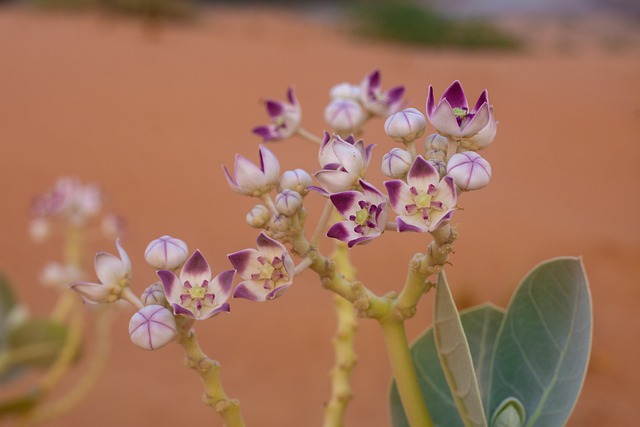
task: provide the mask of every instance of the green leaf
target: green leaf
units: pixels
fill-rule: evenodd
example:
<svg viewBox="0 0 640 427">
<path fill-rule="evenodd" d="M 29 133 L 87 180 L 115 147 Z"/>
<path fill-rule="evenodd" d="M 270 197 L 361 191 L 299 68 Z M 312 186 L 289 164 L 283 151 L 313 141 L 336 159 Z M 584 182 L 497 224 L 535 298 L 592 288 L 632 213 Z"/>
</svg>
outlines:
<svg viewBox="0 0 640 427">
<path fill-rule="evenodd" d="M 456 305 L 451 294 L 444 272 L 439 274 L 436 290 L 434 314 L 434 323 L 435 341 L 441 364 L 455 403 L 465 426 L 470 427 L 487 427 L 481 397 L 469 347 Z"/>
<path fill-rule="evenodd" d="M 1 348 L 5 334 L 5 327 L 7 319 L 13 309 L 17 303 L 14 293 L 8 280 L 5 275 L 0 273 L 0 348 Z"/>
<path fill-rule="evenodd" d="M 488 414 L 495 414 L 505 399 L 516 398 L 523 404 L 527 418 L 525 427 L 559 427 L 564 425 L 572 410 L 583 383 L 590 351 L 592 328 L 591 299 L 585 274 L 580 258 L 559 258 L 542 263 L 530 272 L 517 290 L 510 304 L 497 338 L 492 366 Z"/>
<path fill-rule="evenodd" d="M 508 398 L 500 404 L 493 417 L 491 423 L 491 427 L 522 427 L 526 418 L 525 410 L 522 404 L 518 399 L 512 398 Z"/>
<path fill-rule="evenodd" d="M 412 346 L 411 352 L 425 402 L 428 405 L 435 427 L 464 427 L 450 391 L 440 363 L 435 343 L 433 328 L 429 328 Z M 490 362 L 496 335 L 503 317 L 503 310 L 488 304 L 460 312 L 461 322 L 466 334 L 482 394 L 489 377 Z M 391 416 L 394 427 L 409 427 L 394 383 L 392 385 L 390 395 L 390 406 Z"/>
<path fill-rule="evenodd" d="M 11 330 L 7 338 L 7 351 L 11 356 L 13 361 L 13 365 L 46 368 L 55 361 L 66 340 L 67 332 L 67 327 L 63 324 L 47 319 L 35 319 L 31 318 L 23 322 Z"/>
</svg>

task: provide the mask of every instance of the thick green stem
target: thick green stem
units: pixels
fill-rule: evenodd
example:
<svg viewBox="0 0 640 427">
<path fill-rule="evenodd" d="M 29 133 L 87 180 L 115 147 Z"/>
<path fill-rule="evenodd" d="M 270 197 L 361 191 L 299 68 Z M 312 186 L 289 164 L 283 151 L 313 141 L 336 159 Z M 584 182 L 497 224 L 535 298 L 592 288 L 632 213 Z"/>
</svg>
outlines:
<svg viewBox="0 0 640 427">
<path fill-rule="evenodd" d="M 401 400 L 408 422 L 411 427 L 434 427 L 428 410 L 424 403 L 421 390 L 419 386 L 415 369 L 409 348 L 403 321 L 397 319 L 391 316 L 379 320 L 382 329 L 386 347 L 393 373 Z"/>
<path fill-rule="evenodd" d="M 204 403 L 214 408 L 224 421 L 226 427 L 244 427 L 245 424 L 240 411 L 240 404 L 238 400 L 229 398 L 226 394 L 221 383 L 220 372 L 220 366 L 218 362 L 208 357 L 202 350 L 197 340 L 195 332 L 190 327 L 190 325 L 186 325 L 179 337 L 178 342 L 184 349 L 186 357 L 185 360 L 185 365 L 195 371 L 200 376 L 205 391 L 203 397 Z"/>
</svg>

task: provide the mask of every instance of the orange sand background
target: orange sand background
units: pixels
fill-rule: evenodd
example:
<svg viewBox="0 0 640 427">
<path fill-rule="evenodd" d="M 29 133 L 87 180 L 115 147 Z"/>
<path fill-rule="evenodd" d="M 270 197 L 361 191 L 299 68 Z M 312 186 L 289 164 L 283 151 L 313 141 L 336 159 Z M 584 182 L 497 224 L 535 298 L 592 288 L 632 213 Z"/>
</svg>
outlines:
<svg viewBox="0 0 640 427">
<path fill-rule="evenodd" d="M 72 175 L 101 185 L 108 196 L 107 208 L 126 217 L 128 231 L 123 243 L 134 263 L 134 289 L 139 291 L 156 279 L 141 257 L 147 243 L 162 234 L 172 234 L 204 252 L 216 271 L 229 268 L 225 254 L 253 245 L 257 233 L 244 224 L 244 215 L 254 203 L 229 191 L 219 165 L 232 166 L 236 151 L 257 161 L 257 139 L 248 130 L 267 119 L 260 101 L 262 97 L 282 98 L 288 85 L 294 84 L 303 107 L 304 127 L 319 134 L 323 129 L 322 113 L 331 85 L 344 81 L 357 82 L 372 69 L 381 68 L 384 87 L 405 83 L 410 105 L 423 110 L 428 84 L 435 85 L 437 97 L 455 79 L 460 79 L 472 99 L 487 87 L 500 124 L 496 142 L 482 154 L 491 162 L 494 174 L 490 187 L 461 197 L 462 210 L 455 215 L 461 234 L 447 275 L 461 306 L 490 301 L 504 307 L 518 281 L 539 261 L 561 255 L 583 255 L 593 294 L 595 318 L 593 351 L 584 391 L 568 426 L 630 426 L 638 423 L 634 402 L 640 402 L 639 286 L 640 260 L 638 185 L 640 181 L 640 63 L 637 48 L 608 50 L 575 37 L 575 49 L 539 48 L 516 54 L 457 53 L 376 43 L 356 39 L 327 23 L 288 13 L 213 9 L 193 25 L 147 26 L 139 22 L 92 15 L 65 15 L 0 8 L 0 236 L 0 264 L 18 286 L 18 293 L 35 314 L 46 314 L 56 293 L 37 284 L 38 273 L 45 261 L 61 259 L 55 242 L 37 246 L 27 238 L 28 210 L 33 196 L 47 190 L 59 175 Z M 333 361 L 329 343 L 334 327 L 331 295 L 322 289 L 313 273 L 304 273 L 282 299 L 263 304 L 234 300 L 231 314 L 203 322 L 198 329 L 205 350 L 222 363 L 226 392 L 241 400 L 248 426 L 316 426 L 321 424 L 323 402 L 328 398 L 328 373 Z M 96 388 L 76 410 L 48 424 L 52 426 L 222 425 L 215 415 L 201 403 L 199 379 L 182 366 L 182 353 L 176 345 L 149 354 L 130 345 L 127 330 L 131 309 L 122 309 L 114 324 L 114 342 L 109 367 Z M 355 395 L 347 416 L 347 426 L 389 426 L 386 404 L 390 373 L 377 324 L 364 319 L 356 342 L 360 359 L 353 376 Z M 379 242 L 352 250 L 363 281 L 379 293 L 400 287 L 410 255 L 425 248 L 425 236 L 387 233 Z M 283 169 L 298 167 L 316 168 L 314 147 L 299 138 L 269 146 L 279 155 Z M 366 142 L 375 143 L 374 164 L 395 144 L 382 133 L 382 120 L 372 121 L 365 135 Z M 432 295 L 427 295 L 408 327 L 411 339 L 430 323 Z M 116 251 L 112 242 L 93 243 L 86 260 L 89 267 L 94 250 Z M 320 197 L 310 195 L 311 225 L 321 205 Z M 369 179 L 380 184 L 382 177 L 375 165 Z"/>
</svg>

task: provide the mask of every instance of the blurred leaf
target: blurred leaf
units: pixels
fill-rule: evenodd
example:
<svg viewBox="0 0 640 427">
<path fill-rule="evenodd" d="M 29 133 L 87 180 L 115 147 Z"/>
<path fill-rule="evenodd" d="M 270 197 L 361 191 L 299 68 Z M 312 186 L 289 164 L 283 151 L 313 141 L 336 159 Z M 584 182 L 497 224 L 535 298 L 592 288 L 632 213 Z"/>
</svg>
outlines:
<svg viewBox="0 0 640 427">
<path fill-rule="evenodd" d="M 436 427 L 465 427 L 459 415 L 440 363 L 435 343 L 433 328 L 429 328 L 412 346 L 411 350 L 424 400 L 428 406 L 433 420 Z M 483 391 L 486 387 L 495 338 L 503 317 L 503 310 L 488 304 L 460 312 L 460 319 L 466 335 L 483 399 L 485 399 Z M 390 394 L 390 407 L 392 422 L 395 427 L 409 427 L 394 382 Z"/>
<path fill-rule="evenodd" d="M 2 343 L 2 332 L 5 328 L 6 320 L 10 313 L 12 309 L 16 306 L 17 302 L 14 293 L 8 280 L 4 274 L 0 273 L 0 347 Z"/>
<path fill-rule="evenodd" d="M 63 324 L 47 319 L 28 319 L 14 328 L 9 332 L 7 340 L 7 350 L 11 353 L 14 360 L 14 365 L 20 365 L 41 368 L 47 368 L 55 361 L 60 351 L 64 346 L 67 334 L 67 327 Z"/>
<path fill-rule="evenodd" d="M 559 258 L 542 263 L 530 272 L 517 290 L 510 304 L 497 338 L 492 366 L 488 414 L 494 414 L 507 398 L 516 398 L 521 402 L 526 412 L 526 427 L 559 427 L 564 425 L 574 406 L 583 383 L 590 351 L 592 328 L 591 299 L 585 274 L 580 258 Z"/>
<path fill-rule="evenodd" d="M 471 427 L 486 427 L 487 423 L 484 414 L 480 392 L 469 347 L 456 305 L 451 294 L 444 272 L 438 275 L 436 290 L 434 313 L 434 323 L 435 341 L 442 367 L 449 386 L 453 392 L 452 396 L 465 425 Z"/>
</svg>

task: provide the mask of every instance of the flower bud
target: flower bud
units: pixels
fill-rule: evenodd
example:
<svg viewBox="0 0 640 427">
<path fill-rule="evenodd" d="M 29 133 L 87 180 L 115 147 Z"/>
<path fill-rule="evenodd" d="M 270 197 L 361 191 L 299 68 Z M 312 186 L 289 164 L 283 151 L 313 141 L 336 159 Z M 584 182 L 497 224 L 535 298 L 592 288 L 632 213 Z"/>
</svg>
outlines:
<svg viewBox="0 0 640 427">
<path fill-rule="evenodd" d="M 387 176 L 393 178 L 401 178 L 406 175 L 413 162 L 413 158 L 410 152 L 406 150 L 398 148 L 394 148 L 384 155 L 382 161 L 382 172 Z"/>
<path fill-rule="evenodd" d="M 129 330 L 131 341 L 137 346 L 146 350 L 153 350 L 161 348 L 173 340 L 176 334 L 176 324 L 174 316 L 168 309 L 159 305 L 150 305 L 142 308 L 132 316 L 129 325 Z"/>
<path fill-rule="evenodd" d="M 358 100 L 361 95 L 361 91 L 359 86 L 350 84 L 345 82 L 345 83 L 338 84 L 332 87 L 330 91 L 330 95 L 331 99 L 344 98 Z"/>
<path fill-rule="evenodd" d="M 266 206 L 260 204 L 253 207 L 250 212 L 246 216 L 246 221 L 251 227 L 256 228 L 262 228 L 266 226 L 271 217 L 271 214 L 269 210 Z"/>
<path fill-rule="evenodd" d="M 187 246 L 182 240 L 166 235 L 151 242 L 147 247 L 145 251 L 145 260 L 153 267 L 159 270 L 173 270 L 183 265 L 188 256 L 188 250 Z"/>
<path fill-rule="evenodd" d="M 165 295 L 163 286 L 161 282 L 156 282 L 145 289 L 142 293 L 141 297 L 141 301 L 145 306 L 154 305 L 166 305 L 167 301 Z"/>
<path fill-rule="evenodd" d="M 308 192 L 307 188 L 312 184 L 312 179 L 309 173 L 302 169 L 291 170 L 285 171 L 280 179 L 278 186 L 278 190 L 282 192 L 283 190 L 287 189 L 295 191 L 304 197 Z"/>
<path fill-rule="evenodd" d="M 443 177 L 447 175 L 447 165 L 444 160 L 440 159 L 431 159 L 427 161 L 436 169 L 436 171 L 439 173 L 440 179 L 445 178 Z"/>
<path fill-rule="evenodd" d="M 427 150 L 425 153 L 425 159 L 430 160 L 436 160 L 445 161 L 446 159 L 446 153 L 445 151 L 437 150 Z"/>
<path fill-rule="evenodd" d="M 354 132 L 360 129 L 367 117 L 367 115 L 360 103 L 351 99 L 338 98 L 331 101 L 325 109 L 324 114 L 326 122 L 334 129 L 339 132 Z"/>
<path fill-rule="evenodd" d="M 394 141 L 406 144 L 411 142 L 423 135 L 426 127 L 426 120 L 423 114 L 414 108 L 407 108 L 388 117 L 384 125 L 384 130 Z"/>
<path fill-rule="evenodd" d="M 448 138 L 436 133 L 430 135 L 426 138 L 425 145 L 425 151 L 433 150 L 437 150 L 446 152 L 448 148 L 449 142 Z"/>
<path fill-rule="evenodd" d="M 489 183 L 491 176 L 491 167 L 488 161 L 475 152 L 470 151 L 454 154 L 449 161 L 447 167 L 447 174 L 453 178 L 455 183 L 461 190 L 466 191 L 474 190 L 482 188 Z"/>
<path fill-rule="evenodd" d="M 291 216 L 298 212 L 301 207 L 303 202 L 302 197 L 299 193 L 291 190 L 286 189 L 280 193 L 276 196 L 275 201 L 276 210 L 281 214 L 287 216 Z"/>
</svg>

